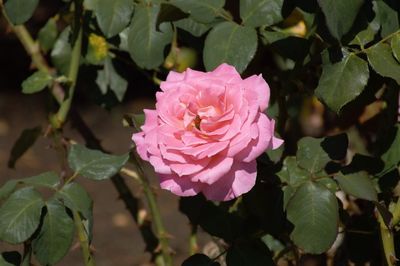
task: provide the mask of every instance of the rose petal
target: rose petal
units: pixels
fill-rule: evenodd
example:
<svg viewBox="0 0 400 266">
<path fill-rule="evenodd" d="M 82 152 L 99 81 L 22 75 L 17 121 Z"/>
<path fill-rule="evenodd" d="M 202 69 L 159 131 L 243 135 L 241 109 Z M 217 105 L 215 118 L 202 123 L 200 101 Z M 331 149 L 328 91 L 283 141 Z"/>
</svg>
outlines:
<svg viewBox="0 0 400 266">
<path fill-rule="evenodd" d="M 235 161 L 231 170 L 217 181 L 211 185 L 207 185 L 202 189 L 202 193 L 204 194 L 207 199 L 217 201 L 227 201 L 235 198 L 251 190 L 251 188 L 255 185 L 257 173 L 256 160 L 249 163 L 239 162 Z"/>
<path fill-rule="evenodd" d="M 213 158 L 213 159 L 207 166 L 204 170 L 192 176 L 191 179 L 194 182 L 200 182 L 210 184 L 210 185 L 216 182 L 223 176 L 230 171 L 231 168 L 233 163 L 233 159 L 229 157 L 222 157 L 218 158 Z"/>
<path fill-rule="evenodd" d="M 177 176 L 178 175 L 171 174 L 173 175 L 160 175 L 160 185 L 162 189 L 168 190 L 175 194 L 179 196 L 193 196 L 199 193 L 204 185 L 205 184 L 191 182 L 190 179 Z"/>
</svg>

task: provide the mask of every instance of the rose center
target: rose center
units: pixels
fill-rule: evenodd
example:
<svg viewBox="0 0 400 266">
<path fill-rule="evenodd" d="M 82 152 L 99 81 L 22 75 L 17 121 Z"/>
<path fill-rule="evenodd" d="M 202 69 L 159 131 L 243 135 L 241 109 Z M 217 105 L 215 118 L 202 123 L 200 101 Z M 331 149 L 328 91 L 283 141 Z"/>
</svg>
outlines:
<svg viewBox="0 0 400 266">
<path fill-rule="evenodd" d="M 200 129 L 200 127 L 201 119 L 199 115 L 196 115 L 195 119 L 193 120 L 195 128 L 196 127 L 199 131 Z"/>
</svg>

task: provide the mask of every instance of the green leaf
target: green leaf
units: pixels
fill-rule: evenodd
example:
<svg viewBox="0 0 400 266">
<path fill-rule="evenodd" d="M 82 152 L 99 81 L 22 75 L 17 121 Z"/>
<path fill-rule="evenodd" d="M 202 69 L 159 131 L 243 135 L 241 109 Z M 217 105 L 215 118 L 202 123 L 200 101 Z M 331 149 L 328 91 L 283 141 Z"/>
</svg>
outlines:
<svg viewBox="0 0 400 266">
<path fill-rule="evenodd" d="M 118 173 L 123 166 L 125 165 L 129 158 L 129 154 L 125 154 L 120 156 L 106 154 L 100 151 L 96 150 L 92 150 L 78 144 L 76 144 L 71 146 L 68 156 L 68 161 L 70 166 L 76 173 L 88 178 L 96 180 L 101 180 L 109 178 Z"/>
<path fill-rule="evenodd" d="M 244 27 L 232 22 L 222 22 L 213 28 L 206 38 L 203 56 L 205 66 L 208 71 L 212 70 L 224 62 L 235 66 L 237 71 L 241 73 L 245 70 L 250 62 L 253 58 L 257 49 L 257 32 L 252 28 L 248 27 Z"/>
<path fill-rule="evenodd" d="M 55 197 L 62 200 L 65 206 L 72 210 L 80 212 L 85 218 L 89 219 L 91 217 L 92 207 L 93 203 L 90 197 L 83 187 L 76 183 L 69 183 L 56 193 Z"/>
<path fill-rule="evenodd" d="M 134 128 L 138 131 L 140 131 L 141 125 L 142 127 L 145 121 L 145 116 L 142 112 L 142 114 L 125 114 L 123 120 L 124 126 L 129 126 Z"/>
<path fill-rule="evenodd" d="M 54 188 L 60 184 L 60 177 L 54 172 L 46 172 L 39 175 L 27 178 L 22 179 L 18 179 L 18 182 L 21 182 L 25 184 L 35 186 L 39 186 L 51 188 Z"/>
<path fill-rule="evenodd" d="M 328 189 L 333 193 L 334 193 L 338 190 L 338 186 L 336 182 L 332 178 L 327 176 L 328 177 L 319 178 L 316 182 L 324 186 Z"/>
<path fill-rule="evenodd" d="M 250 242 L 242 242 L 234 245 L 229 248 L 227 253 L 226 258 L 227 265 L 232 266 L 259 266 L 264 265 L 262 266 L 274 265 L 271 253 L 266 245 L 262 241 L 258 240 L 254 240 Z"/>
<path fill-rule="evenodd" d="M 191 256 L 182 263 L 182 266 L 218 266 L 221 265 L 217 262 L 214 262 L 212 259 L 207 256 L 203 254 L 199 254 L 199 253 Z"/>
<path fill-rule="evenodd" d="M 400 65 L 393 56 L 392 51 L 389 45 L 384 43 L 379 43 L 367 50 L 367 54 L 368 60 L 375 71 L 379 74 L 384 77 L 388 77 L 394 79 L 400 85 Z"/>
<path fill-rule="evenodd" d="M 186 13 L 190 14 L 191 17 L 195 20 L 202 23 L 208 23 L 214 20 L 214 19 L 221 11 L 225 3 L 225 0 L 204 0 L 200 1 L 196 0 L 170 0 L 169 3 L 176 6 Z"/>
<path fill-rule="evenodd" d="M 300 186 L 293 197 L 290 200 L 287 207 L 287 216 L 289 221 L 294 224 L 294 229 L 291 236 L 295 244 L 305 251 L 307 253 L 319 254 L 327 251 L 336 239 L 338 223 L 338 205 L 335 195 L 323 186 L 312 182 L 307 182 Z"/>
<path fill-rule="evenodd" d="M 385 169 L 390 169 L 398 165 L 400 161 L 400 148 L 399 150 L 400 144 L 400 126 L 396 125 L 394 128 L 394 138 L 390 146 L 381 157 L 385 164 Z"/>
<path fill-rule="evenodd" d="M 353 100 L 359 95 L 360 95 L 367 83 L 369 78 L 369 71 L 367 62 L 355 55 L 351 54 L 338 63 L 325 65 L 323 67 L 323 71 L 318 86 L 315 91 L 315 94 L 327 104 L 329 108 L 338 113 L 339 113 L 346 104 Z"/>
<path fill-rule="evenodd" d="M 22 87 L 22 92 L 26 94 L 32 94 L 41 91 L 47 87 L 52 83 L 52 76 L 46 73 L 41 71 L 37 71 L 24 81 L 23 80 Z"/>
<path fill-rule="evenodd" d="M 199 37 L 201 36 L 209 30 L 213 25 L 212 23 L 208 24 L 200 23 L 190 18 L 185 18 L 174 22 L 174 25 L 179 28 L 184 30 L 190 33 L 194 36 Z"/>
<path fill-rule="evenodd" d="M 160 9 L 159 5 L 155 4 L 151 6 L 141 7 L 142 6 L 136 8 L 133 19 L 129 28 L 128 41 L 128 48 L 131 56 L 137 65 L 143 68 L 150 69 L 158 67 L 164 61 L 164 47 L 172 41 L 172 30 L 169 23 L 161 23 L 159 27 L 159 32 L 156 28 L 157 18 Z"/>
<path fill-rule="evenodd" d="M 70 216 L 66 213 L 65 206 L 60 203 L 57 199 L 51 198 L 47 203 L 46 201 L 47 212 L 44 218 L 42 226 L 38 236 L 32 242 L 33 251 L 38 261 L 43 265 L 51 265 L 55 264 L 63 258 L 68 252 L 74 237 L 74 223 Z"/>
<path fill-rule="evenodd" d="M 58 33 L 57 29 L 56 20 L 55 18 L 50 18 L 45 25 L 39 32 L 38 35 L 38 39 L 40 46 L 44 52 L 46 52 L 53 48 L 54 45 L 57 39 Z"/>
<path fill-rule="evenodd" d="M 51 58 L 52 62 L 59 72 L 65 75 L 67 75 L 69 70 L 69 65 L 70 65 L 72 49 L 70 44 L 69 41 L 69 37 L 71 30 L 70 26 L 64 29 L 64 30 L 60 35 L 55 43 L 52 51 L 51 52 Z"/>
<path fill-rule="evenodd" d="M 283 3 L 283 0 L 240 0 L 240 16 L 242 19 L 242 24 L 246 26 L 257 27 L 264 25 L 269 26 L 277 23 L 281 21 L 282 19 L 281 11 Z"/>
<path fill-rule="evenodd" d="M 39 2 L 39 0 L 7 0 L 4 5 L 5 11 L 11 22 L 16 25 L 22 24 L 29 20 L 33 14 Z"/>
<path fill-rule="evenodd" d="M 386 1 L 380 0 L 376 0 L 372 2 L 373 4 L 373 9 L 376 15 L 376 17 L 381 27 L 381 37 L 385 37 L 392 33 L 396 31 L 400 28 L 398 12 L 385 2 Z"/>
<path fill-rule="evenodd" d="M 341 189 L 346 193 L 355 197 L 371 201 L 378 201 L 377 194 L 376 190 L 372 181 L 366 172 L 359 172 L 355 173 L 349 174 L 344 175 L 340 173 L 334 177 L 338 182 Z"/>
<path fill-rule="evenodd" d="M 100 89 L 103 94 L 106 94 L 109 88 L 114 93 L 119 101 L 122 101 L 128 87 L 128 82 L 122 77 L 116 71 L 110 58 L 106 58 L 104 65 L 104 69 L 98 71 L 97 74 L 96 82 Z"/>
<path fill-rule="evenodd" d="M 344 0 L 317 0 L 325 16 L 326 23 L 330 32 L 336 39 L 340 40 L 351 28 L 353 24 L 360 9 L 364 2 L 364 0 L 354 0 L 350 1 Z"/>
<path fill-rule="evenodd" d="M 298 149 L 296 155 L 297 161 L 299 166 L 307 170 L 312 173 L 316 173 L 322 170 L 326 165 L 331 160 L 329 156 L 324 150 L 321 145 L 324 139 L 322 138 L 305 137 L 300 139 L 298 143 Z"/>
<path fill-rule="evenodd" d="M 374 40 L 375 35 L 379 29 L 379 24 L 378 27 L 375 26 L 377 23 L 370 22 L 372 23 L 368 24 L 367 28 L 359 32 L 349 44 L 354 45 L 364 46 Z"/>
<path fill-rule="evenodd" d="M 394 57 L 396 58 L 399 63 L 400 63 L 400 33 L 399 33 L 392 37 L 391 42 L 391 46 Z"/>
<path fill-rule="evenodd" d="M 17 185 L 17 181 L 13 179 L 8 181 L 0 187 L 0 200 L 7 198 L 15 189 Z"/>
<path fill-rule="evenodd" d="M 44 204 L 40 194 L 31 187 L 27 187 L 16 191 L 10 196 L 0 209 L 0 239 L 9 243 L 14 244 L 22 243 L 30 237 L 35 231 L 40 224 L 41 210 Z"/>
<path fill-rule="evenodd" d="M 299 168 L 296 159 L 297 158 L 293 156 L 289 156 L 285 158 L 281 171 L 277 173 L 278 176 L 282 182 L 284 182 L 293 187 L 296 187 L 309 180 L 310 180 L 311 176 L 309 172 L 303 169 Z"/>
<path fill-rule="evenodd" d="M 95 7 L 95 12 L 97 21 L 101 29 L 105 36 L 109 38 L 114 36 L 121 32 L 129 23 L 134 9 L 134 3 L 130 0 L 115 0 L 111 1 L 107 0 L 97 0 Z"/>
<path fill-rule="evenodd" d="M 8 162 L 8 167 L 11 168 L 15 168 L 15 165 L 18 159 L 35 143 L 37 139 L 41 134 L 41 127 L 39 126 L 34 128 L 29 129 L 25 129 L 15 143 L 12 148 Z"/>
</svg>

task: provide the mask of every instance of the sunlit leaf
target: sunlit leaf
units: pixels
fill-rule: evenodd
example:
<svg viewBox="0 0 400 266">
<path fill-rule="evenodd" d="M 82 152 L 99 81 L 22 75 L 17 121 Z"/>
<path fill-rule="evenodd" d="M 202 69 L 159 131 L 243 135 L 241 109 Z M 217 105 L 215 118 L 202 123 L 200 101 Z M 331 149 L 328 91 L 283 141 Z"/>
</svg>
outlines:
<svg viewBox="0 0 400 266">
<path fill-rule="evenodd" d="M 376 190 L 372 181 L 366 172 L 356 172 L 358 173 L 347 174 L 345 175 L 340 173 L 334 177 L 338 182 L 341 189 L 348 194 L 358 198 L 373 201 L 377 201 L 378 199 Z"/>
<path fill-rule="evenodd" d="M 47 73 L 41 71 L 37 71 L 28 78 L 22 83 L 22 92 L 26 94 L 32 94 L 41 91 L 47 87 L 52 83 L 52 76 Z"/>
<path fill-rule="evenodd" d="M 7 0 L 4 5 L 5 11 L 7 15 L 12 23 L 17 25 L 22 24 L 31 18 L 39 2 L 39 0 Z"/>
<path fill-rule="evenodd" d="M 335 195 L 322 185 L 311 182 L 307 182 L 300 186 L 287 205 L 287 216 L 290 222 L 294 223 L 294 229 L 291 235 L 291 237 L 295 244 L 308 253 L 319 254 L 324 252 L 330 248 L 336 238 L 338 225 L 338 205 Z"/>
<path fill-rule="evenodd" d="M 278 22 L 282 20 L 281 10 L 283 4 L 283 0 L 240 0 L 240 15 L 242 19 L 242 23 L 247 26 L 257 27 L 262 25 L 269 26 Z"/>
<path fill-rule="evenodd" d="M 252 28 L 242 26 L 232 22 L 223 22 L 214 27 L 208 35 L 206 39 L 203 54 L 204 63 L 208 71 L 212 70 L 223 63 L 233 64 L 238 72 L 243 72 L 254 57 L 257 47 L 257 32 Z"/>
<path fill-rule="evenodd" d="M 353 100 L 359 95 L 360 95 L 367 83 L 369 78 L 369 71 L 367 62 L 355 55 L 349 55 L 341 61 L 337 63 L 324 65 L 322 75 L 315 93 L 324 102 L 328 105 L 329 108 L 336 112 L 340 112 L 343 107 L 348 103 Z"/>
<path fill-rule="evenodd" d="M 39 233 L 32 243 L 34 255 L 42 265 L 53 265 L 63 258 L 68 252 L 74 237 L 74 224 L 72 218 L 66 213 L 65 206 L 55 198 L 53 198 L 46 202 L 47 212 L 44 217 L 43 224 Z"/>
<path fill-rule="evenodd" d="M 391 78 L 397 81 L 398 84 L 400 84 L 400 63 L 396 61 L 392 53 L 391 47 L 387 44 L 383 43 L 378 43 L 380 44 L 375 45 L 369 49 L 367 51 L 368 60 L 373 69 L 379 74 L 385 77 Z"/>
<path fill-rule="evenodd" d="M 36 230 L 40 222 L 41 211 L 44 204 L 40 194 L 31 187 L 27 187 L 16 191 L 4 202 L 0 209 L 0 239 L 9 243 L 14 244 L 21 243 L 29 238 Z"/>
</svg>

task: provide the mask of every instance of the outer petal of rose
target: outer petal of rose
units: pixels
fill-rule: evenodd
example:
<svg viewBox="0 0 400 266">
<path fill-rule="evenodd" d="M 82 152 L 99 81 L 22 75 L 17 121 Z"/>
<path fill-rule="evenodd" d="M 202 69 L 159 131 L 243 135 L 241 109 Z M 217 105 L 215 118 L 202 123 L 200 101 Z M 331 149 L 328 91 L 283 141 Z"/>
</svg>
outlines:
<svg viewBox="0 0 400 266">
<path fill-rule="evenodd" d="M 243 84 L 247 93 L 253 93 L 257 95 L 257 97 L 258 103 L 260 107 L 260 111 L 264 111 L 268 106 L 268 104 L 270 96 L 270 89 L 268 85 L 261 75 L 255 76 L 257 75 L 254 75 L 244 80 L 242 84 Z"/>
<path fill-rule="evenodd" d="M 209 163 L 211 159 L 209 158 L 205 158 L 201 160 L 193 160 L 184 164 L 176 163 L 170 163 L 169 165 L 172 170 L 173 171 L 179 176 L 190 175 L 194 174 L 204 169 Z"/>
<path fill-rule="evenodd" d="M 171 168 L 166 164 L 162 158 L 155 156 L 150 156 L 149 159 L 149 161 L 154 168 L 156 173 L 161 174 L 172 174 Z"/>
<path fill-rule="evenodd" d="M 283 140 L 278 138 L 274 136 L 273 137 L 271 143 L 272 149 L 276 149 L 280 147 L 283 143 L 284 142 Z"/>
<path fill-rule="evenodd" d="M 181 177 L 173 174 L 171 175 L 159 175 L 160 179 L 160 185 L 162 189 L 168 190 L 175 194 L 179 196 L 193 196 L 199 193 L 204 185 L 205 184 L 199 183 L 195 183 L 191 182 L 189 178 Z"/>
<path fill-rule="evenodd" d="M 273 136 L 274 132 L 273 133 L 274 127 L 274 121 L 267 118 L 265 114 L 260 114 L 257 122 L 258 130 L 258 137 L 250 142 L 246 149 L 240 152 L 235 158 L 239 160 L 243 160 L 245 162 L 249 162 L 254 160 L 264 152 L 269 146 Z"/>
<path fill-rule="evenodd" d="M 135 143 L 137 152 L 142 159 L 148 161 L 149 159 L 147 151 L 147 146 L 145 143 L 144 138 L 144 134 L 143 132 L 139 132 L 132 135 L 132 139 Z"/>
<path fill-rule="evenodd" d="M 221 177 L 218 181 L 211 185 L 205 186 L 202 190 L 202 192 L 208 200 L 223 201 L 227 201 L 235 198 L 251 190 L 251 188 L 255 185 L 257 173 L 256 161 L 249 162 L 251 163 L 237 162 L 235 161 L 231 170 L 225 176 Z"/>
<path fill-rule="evenodd" d="M 144 109 L 145 119 L 144 125 L 140 128 L 145 132 L 147 132 L 158 126 L 158 115 L 156 110 Z"/>
<path fill-rule="evenodd" d="M 200 182 L 210 184 L 210 185 L 216 182 L 223 176 L 227 173 L 229 172 L 232 167 L 233 161 L 233 159 L 229 157 L 222 157 L 220 158 L 213 158 L 213 159 L 207 166 L 204 170 L 192 176 L 191 179 L 194 182 Z"/>
<path fill-rule="evenodd" d="M 226 82 L 230 82 L 233 80 L 241 79 L 240 75 L 234 67 L 225 63 L 223 63 L 211 72 L 214 76 L 219 77 L 224 76 L 224 77 L 225 81 Z M 229 79 L 225 79 L 228 75 Z"/>
</svg>

